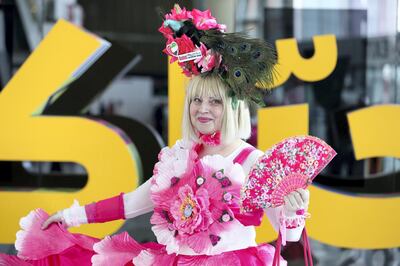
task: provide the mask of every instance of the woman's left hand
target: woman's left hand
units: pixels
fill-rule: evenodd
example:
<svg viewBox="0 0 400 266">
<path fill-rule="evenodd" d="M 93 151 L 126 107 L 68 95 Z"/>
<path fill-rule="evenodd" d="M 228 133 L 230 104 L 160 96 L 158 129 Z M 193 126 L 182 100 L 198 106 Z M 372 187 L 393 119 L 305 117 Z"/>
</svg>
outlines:
<svg viewBox="0 0 400 266">
<path fill-rule="evenodd" d="M 301 210 L 305 210 L 308 208 L 309 200 L 309 190 L 300 188 L 295 191 L 292 192 L 286 196 L 284 198 L 285 205 L 284 206 L 285 211 L 290 212 L 295 212 Z"/>
</svg>

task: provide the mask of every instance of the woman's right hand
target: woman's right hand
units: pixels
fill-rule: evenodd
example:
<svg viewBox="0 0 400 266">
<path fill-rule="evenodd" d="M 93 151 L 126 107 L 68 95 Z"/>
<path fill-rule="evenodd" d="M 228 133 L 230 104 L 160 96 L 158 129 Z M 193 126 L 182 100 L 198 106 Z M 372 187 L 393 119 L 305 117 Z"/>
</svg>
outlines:
<svg viewBox="0 0 400 266">
<path fill-rule="evenodd" d="M 65 220 L 62 214 L 62 211 L 60 211 L 52 215 L 42 224 L 41 229 L 43 230 L 47 229 L 50 224 L 57 222 L 57 223 L 60 222 L 64 224 L 65 224 Z"/>
</svg>

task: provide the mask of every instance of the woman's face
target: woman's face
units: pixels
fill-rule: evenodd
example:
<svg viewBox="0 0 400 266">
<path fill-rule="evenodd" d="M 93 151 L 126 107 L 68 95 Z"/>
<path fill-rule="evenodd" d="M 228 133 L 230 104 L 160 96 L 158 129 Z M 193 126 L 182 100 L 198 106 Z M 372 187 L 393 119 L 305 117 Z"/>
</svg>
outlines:
<svg viewBox="0 0 400 266">
<path fill-rule="evenodd" d="M 223 107 L 222 99 L 214 97 L 203 96 L 203 97 L 198 96 L 194 96 L 191 100 L 190 107 L 190 119 L 193 126 L 196 131 L 205 134 L 211 134 L 217 131 L 220 131 L 222 127 Z"/>
</svg>

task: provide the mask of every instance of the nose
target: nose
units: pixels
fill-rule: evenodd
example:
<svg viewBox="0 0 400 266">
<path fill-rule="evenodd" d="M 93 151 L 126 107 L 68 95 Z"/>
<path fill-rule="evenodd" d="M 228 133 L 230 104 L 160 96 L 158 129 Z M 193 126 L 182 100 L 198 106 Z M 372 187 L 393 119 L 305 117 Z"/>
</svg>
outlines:
<svg viewBox="0 0 400 266">
<path fill-rule="evenodd" d="M 210 108 L 208 101 L 204 101 L 200 104 L 199 108 L 199 112 L 201 113 L 205 113 L 209 112 Z"/>
</svg>

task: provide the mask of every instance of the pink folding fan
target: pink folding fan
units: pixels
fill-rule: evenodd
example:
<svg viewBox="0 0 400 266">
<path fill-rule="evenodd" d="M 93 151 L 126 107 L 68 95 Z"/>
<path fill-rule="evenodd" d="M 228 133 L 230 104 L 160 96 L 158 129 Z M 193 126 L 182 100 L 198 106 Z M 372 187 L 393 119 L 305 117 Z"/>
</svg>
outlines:
<svg viewBox="0 0 400 266">
<path fill-rule="evenodd" d="M 241 192 L 241 201 L 242 211 L 247 212 L 261 208 L 276 207 L 284 204 L 284 196 L 300 188 L 306 188 L 312 181 L 334 157 L 336 153 L 330 146 L 320 139 L 312 136 L 297 136 L 288 138 L 275 145 L 259 158 L 257 162 L 252 168 Z"/>
</svg>

